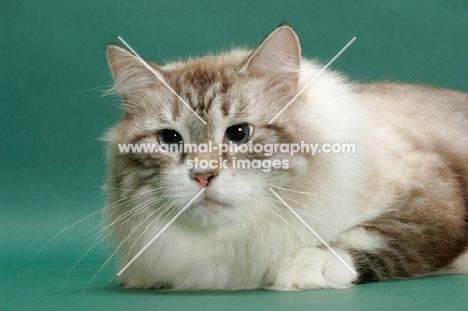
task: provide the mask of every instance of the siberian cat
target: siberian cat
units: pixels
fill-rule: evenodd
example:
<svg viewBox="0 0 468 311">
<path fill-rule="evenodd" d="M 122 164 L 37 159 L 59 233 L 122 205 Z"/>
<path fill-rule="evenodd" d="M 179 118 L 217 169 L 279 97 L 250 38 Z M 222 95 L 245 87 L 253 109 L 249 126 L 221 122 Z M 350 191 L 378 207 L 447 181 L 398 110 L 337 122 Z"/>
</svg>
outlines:
<svg viewBox="0 0 468 311">
<path fill-rule="evenodd" d="M 438 273 L 468 273 L 468 94 L 434 87 L 385 83 L 359 84 L 351 82 L 336 72 L 326 70 L 293 102 L 274 121 L 269 123 L 324 66 L 302 58 L 298 39 L 292 28 L 284 24 L 274 30 L 254 51 L 235 49 L 226 53 L 161 65 L 150 63 L 153 73 L 132 53 L 114 44 L 107 45 L 107 57 L 115 82 L 112 90 L 123 97 L 123 116 L 119 123 L 107 132 L 108 200 L 104 213 L 105 230 L 115 241 L 122 268 L 186 206 L 201 190 L 205 189 L 188 207 L 120 276 L 120 285 L 132 288 L 214 289 L 241 289 L 264 288 L 286 290 L 347 287 L 359 282 L 382 281 L 423 276 Z M 233 150 L 185 151 L 182 144 L 209 144 L 217 147 L 222 145 L 316 144 L 322 152 L 284 152 L 277 150 L 268 156 L 263 152 Z M 122 152 L 118 144 L 149 144 L 171 152 Z M 353 144 L 354 152 L 340 153 L 326 152 L 326 145 Z M 190 165 L 196 159 L 223 163 L 217 167 L 202 168 Z M 324 245 L 284 203 L 291 207 L 337 254 Z M 234 167 L 235 160 L 250 160 L 250 169 Z M 171 87 L 191 109 L 166 86 Z"/>
</svg>

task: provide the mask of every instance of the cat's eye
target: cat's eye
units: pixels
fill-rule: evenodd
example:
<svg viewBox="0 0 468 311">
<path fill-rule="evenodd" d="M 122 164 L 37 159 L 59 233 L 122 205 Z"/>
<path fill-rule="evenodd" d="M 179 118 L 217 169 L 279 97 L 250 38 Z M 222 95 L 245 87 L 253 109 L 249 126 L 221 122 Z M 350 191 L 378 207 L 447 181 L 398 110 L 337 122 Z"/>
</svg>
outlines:
<svg viewBox="0 0 468 311">
<path fill-rule="evenodd" d="M 253 132 L 253 130 L 252 126 L 251 126 L 246 123 L 241 123 L 243 124 L 238 124 L 231 126 L 226 129 L 225 136 L 226 141 L 231 142 L 237 144 L 242 144 L 248 141 L 250 138 Z"/>
<path fill-rule="evenodd" d="M 177 131 L 170 129 L 164 129 L 160 131 L 159 132 L 159 136 L 158 134 L 160 144 L 167 147 L 171 149 L 171 150 L 178 147 L 181 142 L 183 141 L 181 136 Z"/>
</svg>

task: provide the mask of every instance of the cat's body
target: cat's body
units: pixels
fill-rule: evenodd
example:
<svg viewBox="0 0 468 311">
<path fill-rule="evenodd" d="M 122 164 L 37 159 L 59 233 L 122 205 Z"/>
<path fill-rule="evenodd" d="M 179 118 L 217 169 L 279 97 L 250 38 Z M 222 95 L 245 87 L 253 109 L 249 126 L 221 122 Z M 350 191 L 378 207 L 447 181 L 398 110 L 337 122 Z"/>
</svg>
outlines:
<svg viewBox="0 0 468 311">
<path fill-rule="evenodd" d="M 241 50 L 161 67 L 151 65 L 177 93 L 207 122 L 206 126 L 186 107 L 132 54 L 114 45 L 108 46 L 108 58 L 116 83 L 115 89 L 125 100 L 125 114 L 121 122 L 107 133 L 109 170 L 109 201 L 104 211 L 106 230 L 114 239 L 124 267 L 204 186 L 206 191 L 121 274 L 120 284 L 135 288 L 149 288 L 165 286 L 178 289 L 234 289 L 268 287 L 280 290 L 347 287 L 356 282 L 387 280 L 421 276 L 441 272 L 468 273 L 468 94 L 423 86 L 388 84 L 354 84 L 327 70 L 292 104 L 270 124 L 268 123 L 323 67 L 301 58 L 297 37 L 287 25 L 275 30 L 255 52 Z M 188 169 L 185 163 L 192 159 L 219 159 L 218 153 L 121 154 L 116 145 L 123 143 L 158 143 L 164 128 L 178 132 L 185 143 L 224 143 L 226 129 L 239 124 L 249 124 L 251 133 L 247 140 L 260 144 L 287 143 L 348 143 L 356 145 L 356 152 L 347 154 L 318 153 L 314 155 L 276 153 L 270 158 L 288 161 L 289 167 L 265 172 L 259 169 L 241 170 L 232 168 L 232 159 L 265 159 L 265 155 L 224 153 L 221 158 L 229 164 L 225 169 Z M 268 188 L 273 189 L 289 205 L 356 271 L 356 276 L 309 231 Z"/>
</svg>

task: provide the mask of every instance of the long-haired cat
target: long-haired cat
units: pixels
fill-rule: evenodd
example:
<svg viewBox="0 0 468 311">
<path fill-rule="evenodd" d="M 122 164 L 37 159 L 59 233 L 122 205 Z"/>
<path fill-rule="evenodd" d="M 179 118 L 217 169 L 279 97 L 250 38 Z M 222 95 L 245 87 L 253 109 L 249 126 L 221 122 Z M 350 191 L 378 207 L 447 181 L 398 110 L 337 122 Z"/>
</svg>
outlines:
<svg viewBox="0 0 468 311">
<path fill-rule="evenodd" d="M 425 86 L 384 83 L 355 84 L 336 72 L 326 70 L 291 104 L 274 121 L 270 122 L 324 66 L 302 58 L 297 34 L 287 25 L 280 25 L 254 50 L 235 49 L 226 53 L 170 63 L 163 66 L 148 62 L 153 70 L 149 70 L 137 56 L 114 44 L 107 45 L 107 57 L 115 82 L 112 90 L 122 96 L 124 113 L 119 123 L 106 133 L 108 169 L 108 201 L 104 211 L 105 229 L 115 243 L 122 268 L 154 237 L 203 189 L 202 193 L 120 276 L 120 285 L 132 288 L 229 289 L 269 288 L 283 290 L 348 287 L 355 283 L 417 277 L 438 273 L 468 273 L 468 94 L 460 92 Z M 353 144 L 355 153 L 288 153 L 277 150 L 269 157 L 260 152 L 223 151 L 185 152 L 181 144 L 205 144 L 210 142 L 215 146 L 253 144 Z M 179 147 L 171 152 L 121 152 L 118 144 L 152 144 L 163 149 L 176 142 Z M 260 168 L 240 169 L 233 166 L 239 160 L 277 160 L 288 165 L 267 170 Z M 225 163 L 216 167 L 203 168 L 186 165 L 195 159 L 213 160 Z M 324 245 L 284 203 L 291 207 L 337 254 Z M 156 75 L 160 76 L 181 98 L 177 97 Z"/>
</svg>

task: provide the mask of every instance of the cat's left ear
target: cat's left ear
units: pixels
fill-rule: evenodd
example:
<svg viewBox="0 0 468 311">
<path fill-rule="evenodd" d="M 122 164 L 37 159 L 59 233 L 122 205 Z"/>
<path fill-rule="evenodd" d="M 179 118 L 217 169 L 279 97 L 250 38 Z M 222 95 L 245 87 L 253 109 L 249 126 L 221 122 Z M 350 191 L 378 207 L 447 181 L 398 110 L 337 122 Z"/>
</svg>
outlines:
<svg viewBox="0 0 468 311">
<path fill-rule="evenodd" d="M 298 37 L 294 31 L 289 25 L 283 24 L 270 33 L 267 37 L 249 57 L 240 72 L 247 72 L 251 74 L 256 74 L 268 77 L 270 85 L 280 85 L 285 87 L 287 91 L 296 92 L 297 82 L 301 59 L 301 50 Z"/>
</svg>

